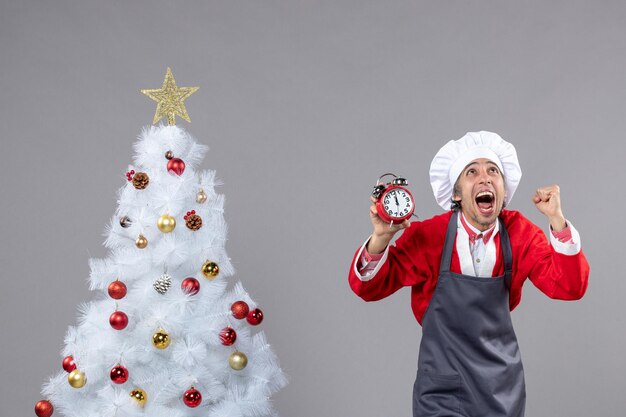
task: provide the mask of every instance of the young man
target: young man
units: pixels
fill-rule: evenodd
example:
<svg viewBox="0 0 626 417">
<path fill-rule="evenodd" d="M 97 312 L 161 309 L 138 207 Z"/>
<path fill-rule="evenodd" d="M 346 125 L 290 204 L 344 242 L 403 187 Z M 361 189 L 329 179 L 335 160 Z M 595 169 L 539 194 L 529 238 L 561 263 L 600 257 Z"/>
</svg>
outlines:
<svg viewBox="0 0 626 417">
<path fill-rule="evenodd" d="M 449 416 L 454 417 L 523 417 L 525 408 L 525 385 L 522 365 L 516 337 L 512 326 L 510 312 L 520 303 L 522 286 L 527 278 L 540 290 L 552 299 L 577 300 L 585 294 L 590 268 L 582 251 L 579 234 L 562 213 L 559 187 L 555 185 L 539 188 L 533 198 L 534 205 L 548 218 L 550 226 L 550 243 L 540 228 L 516 211 L 504 210 L 519 184 L 521 173 L 515 148 L 496 134 L 484 131 L 471 133 L 442 147 L 433 160 L 430 169 L 431 186 L 438 203 L 447 212 L 427 220 L 390 226 L 379 218 L 374 205 L 369 208 L 374 232 L 355 254 L 349 274 L 349 282 L 353 291 L 366 301 L 380 300 L 405 286 L 412 286 L 411 306 L 416 319 L 422 326 L 422 338 L 413 395 L 413 417 Z M 406 228 L 393 246 L 389 245 L 395 233 Z"/>
</svg>

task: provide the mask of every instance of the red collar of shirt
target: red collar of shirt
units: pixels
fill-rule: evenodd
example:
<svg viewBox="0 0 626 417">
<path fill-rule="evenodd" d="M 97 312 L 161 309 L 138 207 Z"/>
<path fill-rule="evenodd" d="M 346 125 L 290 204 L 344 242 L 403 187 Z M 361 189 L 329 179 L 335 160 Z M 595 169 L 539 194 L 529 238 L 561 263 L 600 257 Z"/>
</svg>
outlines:
<svg viewBox="0 0 626 417">
<path fill-rule="evenodd" d="M 475 243 L 477 239 L 481 238 L 486 245 L 493 233 L 495 229 L 495 225 L 487 231 L 482 233 L 478 233 L 465 221 L 464 214 L 460 213 L 461 222 L 469 237 L 470 243 L 473 244 Z"/>
</svg>

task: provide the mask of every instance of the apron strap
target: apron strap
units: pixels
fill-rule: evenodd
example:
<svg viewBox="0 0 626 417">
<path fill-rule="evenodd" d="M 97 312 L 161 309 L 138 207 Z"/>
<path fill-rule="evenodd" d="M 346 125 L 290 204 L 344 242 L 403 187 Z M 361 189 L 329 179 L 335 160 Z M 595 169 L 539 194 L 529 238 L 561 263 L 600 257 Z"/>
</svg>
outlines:
<svg viewBox="0 0 626 417">
<path fill-rule="evenodd" d="M 454 211 L 450 219 L 447 228 L 440 266 L 440 272 L 449 272 L 450 268 L 454 242 L 456 238 L 458 225 L 458 212 Z M 500 241 L 504 262 L 504 268 L 505 276 L 510 277 L 512 273 L 512 253 L 509 236 L 503 221 L 500 217 L 498 217 L 499 225 Z"/>
<path fill-rule="evenodd" d="M 457 233 L 458 221 L 458 212 L 454 211 L 449 221 L 446 233 L 442 254 L 440 266 L 440 274 L 444 272 L 449 272 L 450 268 L 451 261 L 452 255 L 452 248 L 454 244 Z"/>
<path fill-rule="evenodd" d="M 512 275 L 512 253 L 509 236 L 508 232 L 501 218 L 499 216 L 498 220 L 500 224 L 500 231 L 499 229 L 500 237 L 500 241 L 502 252 L 504 259 L 504 269 L 506 277 Z"/>
</svg>

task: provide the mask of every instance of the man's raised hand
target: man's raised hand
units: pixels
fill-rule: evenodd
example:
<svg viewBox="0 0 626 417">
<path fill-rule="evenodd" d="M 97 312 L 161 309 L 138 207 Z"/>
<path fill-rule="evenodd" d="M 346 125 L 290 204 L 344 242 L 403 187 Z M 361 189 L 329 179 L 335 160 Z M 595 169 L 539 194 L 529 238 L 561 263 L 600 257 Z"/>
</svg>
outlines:
<svg viewBox="0 0 626 417">
<path fill-rule="evenodd" d="M 532 198 L 533 202 L 539 211 L 545 215 L 549 220 L 553 230 L 557 232 L 563 230 L 566 226 L 566 221 L 561 209 L 560 192 L 560 187 L 554 183 L 553 185 L 542 187 L 537 189 L 535 194 Z"/>
</svg>

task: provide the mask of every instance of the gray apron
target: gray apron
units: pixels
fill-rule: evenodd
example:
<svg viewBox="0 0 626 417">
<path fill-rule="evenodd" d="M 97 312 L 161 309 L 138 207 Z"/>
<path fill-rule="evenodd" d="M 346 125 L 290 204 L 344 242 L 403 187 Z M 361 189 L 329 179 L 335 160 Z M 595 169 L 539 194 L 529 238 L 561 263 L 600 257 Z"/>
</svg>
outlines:
<svg viewBox="0 0 626 417">
<path fill-rule="evenodd" d="M 457 213 L 453 213 L 448 225 L 437 285 L 422 322 L 423 329 L 418 362 L 418 370 L 413 393 L 413 417 L 523 417 L 525 408 L 525 384 L 522 364 L 516 337 L 512 325 L 509 307 L 509 289 L 511 281 L 512 257 L 509 236 L 503 223 L 500 219 L 500 241 L 504 258 L 505 272 L 503 276 L 482 278 L 449 272 L 457 228 Z"/>
</svg>

